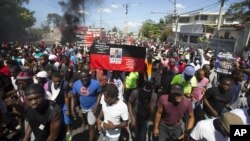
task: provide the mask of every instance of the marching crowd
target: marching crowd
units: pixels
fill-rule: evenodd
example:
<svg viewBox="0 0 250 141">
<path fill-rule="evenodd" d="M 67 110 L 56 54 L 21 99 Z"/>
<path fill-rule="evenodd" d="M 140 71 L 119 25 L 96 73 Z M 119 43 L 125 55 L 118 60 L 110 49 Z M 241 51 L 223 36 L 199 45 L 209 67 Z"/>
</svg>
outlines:
<svg viewBox="0 0 250 141">
<path fill-rule="evenodd" d="M 40 141 L 61 141 L 66 140 L 66 136 L 72 136 L 72 123 L 79 118 L 82 120 L 82 124 L 88 131 L 88 138 L 81 140 L 95 141 L 99 133 L 104 133 L 104 141 L 122 141 L 126 139 L 126 131 L 133 141 L 152 141 L 200 140 L 219 141 L 230 140 L 230 125 L 250 125 L 250 84 L 249 55 L 244 55 L 234 59 L 229 75 L 217 72 L 214 65 L 217 53 L 210 49 L 175 46 L 167 43 L 146 45 L 147 49 L 144 72 L 123 72 L 116 70 L 94 69 L 90 67 L 90 58 L 89 51 L 78 47 L 74 44 L 61 45 L 58 41 L 49 48 L 43 41 L 37 48 L 30 44 L 2 45 L 0 59 L 0 140 L 7 141 L 27 141 L 31 140 Z M 82 116 L 78 117 L 79 112 Z"/>
</svg>

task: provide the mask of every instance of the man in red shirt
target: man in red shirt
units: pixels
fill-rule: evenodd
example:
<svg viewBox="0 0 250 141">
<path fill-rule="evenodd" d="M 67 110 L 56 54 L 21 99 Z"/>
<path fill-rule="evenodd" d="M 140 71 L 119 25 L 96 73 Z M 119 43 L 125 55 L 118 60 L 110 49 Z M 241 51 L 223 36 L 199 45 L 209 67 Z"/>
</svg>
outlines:
<svg viewBox="0 0 250 141">
<path fill-rule="evenodd" d="M 159 137 L 159 141 L 167 141 L 165 140 L 172 141 L 179 140 L 184 138 L 184 133 L 183 135 L 182 129 L 183 125 L 182 118 L 185 113 L 188 113 L 188 120 L 187 125 L 183 126 L 186 127 L 185 131 L 189 131 L 193 128 L 194 122 L 194 114 L 191 101 L 187 98 L 184 95 L 183 90 L 181 86 L 177 84 L 172 84 L 171 89 L 171 94 L 161 96 L 158 101 L 154 127 L 154 135 Z"/>
<path fill-rule="evenodd" d="M 10 72 L 8 67 L 4 65 L 4 61 L 1 57 L 0 60 L 0 71 L 1 73 L 10 77 Z"/>
</svg>

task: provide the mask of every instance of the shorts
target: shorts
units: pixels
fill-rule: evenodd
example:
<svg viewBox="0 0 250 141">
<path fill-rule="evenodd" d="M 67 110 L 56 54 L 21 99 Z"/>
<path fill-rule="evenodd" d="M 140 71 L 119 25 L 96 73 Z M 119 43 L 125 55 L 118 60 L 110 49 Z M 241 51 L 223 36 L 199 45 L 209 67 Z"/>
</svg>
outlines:
<svg viewBox="0 0 250 141">
<path fill-rule="evenodd" d="M 88 125 L 95 125 L 96 121 L 96 118 L 92 111 L 92 109 L 88 109 L 88 110 L 81 108 L 81 110 L 83 114 L 83 115 L 87 120 Z"/>
</svg>

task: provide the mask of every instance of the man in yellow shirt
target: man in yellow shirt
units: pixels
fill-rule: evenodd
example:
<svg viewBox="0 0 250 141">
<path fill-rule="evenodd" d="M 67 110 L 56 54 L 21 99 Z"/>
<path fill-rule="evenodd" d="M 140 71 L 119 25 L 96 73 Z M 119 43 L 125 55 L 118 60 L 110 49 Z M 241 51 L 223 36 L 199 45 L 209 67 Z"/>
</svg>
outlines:
<svg viewBox="0 0 250 141">
<path fill-rule="evenodd" d="M 125 80 L 125 84 L 124 97 L 125 102 L 127 102 L 131 92 L 133 92 L 131 91 L 138 87 L 138 85 L 139 73 L 137 72 L 128 72 L 130 73 L 126 76 Z"/>
<path fill-rule="evenodd" d="M 183 72 L 184 73 L 175 75 L 171 82 L 171 84 L 178 84 L 182 86 L 183 88 L 184 95 L 189 98 L 191 98 L 192 89 L 193 87 L 197 87 L 197 80 L 195 76 L 194 77 L 195 73 L 195 70 L 193 66 L 186 66 L 186 67 Z"/>
</svg>

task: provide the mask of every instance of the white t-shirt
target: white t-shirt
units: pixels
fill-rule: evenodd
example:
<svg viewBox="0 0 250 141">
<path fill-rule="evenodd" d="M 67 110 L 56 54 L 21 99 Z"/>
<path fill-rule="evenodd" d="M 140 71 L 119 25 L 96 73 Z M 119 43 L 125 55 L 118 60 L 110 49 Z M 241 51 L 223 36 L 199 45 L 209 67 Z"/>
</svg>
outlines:
<svg viewBox="0 0 250 141">
<path fill-rule="evenodd" d="M 194 63 L 190 63 L 190 65 L 194 67 L 196 72 L 198 70 L 200 69 L 201 69 L 201 68 L 200 64 L 195 65 Z"/>
<path fill-rule="evenodd" d="M 205 141 L 228 141 L 230 140 L 229 137 L 224 137 L 220 132 L 215 129 L 213 123 L 214 119 L 206 119 L 208 120 L 203 120 L 199 121 L 195 127 L 193 129 L 190 135 L 194 140 Z"/>
<path fill-rule="evenodd" d="M 117 125 L 121 123 L 120 119 L 122 119 L 124 121 L 128 120 L 128 110 L 127 106 L 124 102 L 120 100 L 115 104 L 111 106 L 108 106 L 104 100 L 104 95 L 102 95 L 101 101 L 100 103 L 102 104 L 102 108 L 104 116 L 104 122 L 110 121 L 115 125 Z M 110 130 L 106 130 L 106 136 L 110 137 L 111 138 L 116 138 L 120 136 L 120 131 L 122 130 L 118 128 L 116 129 Z"/>
<path fill-rule="evenodd" d="M 244 108 L 240 109 L 234 109 L 229 112 L 233 113 L 237 115 L 241 118 L 244 125 L 250 125 L 250 116 L 247 111 L 249 108 Z"/>
</svg>

